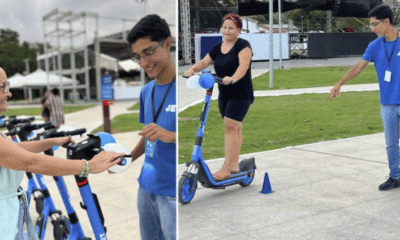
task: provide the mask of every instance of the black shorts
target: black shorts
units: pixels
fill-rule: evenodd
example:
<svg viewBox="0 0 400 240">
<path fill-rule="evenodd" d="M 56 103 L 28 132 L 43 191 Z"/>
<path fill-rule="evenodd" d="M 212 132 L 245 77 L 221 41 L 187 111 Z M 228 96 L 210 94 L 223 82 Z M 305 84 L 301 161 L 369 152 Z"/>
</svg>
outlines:
<svg viewBox="0 0 400 240">
<path fill-rule="evenodd" d="M 244 118 L 247 113 L 250 106 L 252 102 L 251 100 L 239 99 L 233 99 L 225 101 L 220 99 L 218 99 L 219 110 L 222 117 L 222 118 L 226 117 L 237 121 L 242 122 Z"/>
<path fill-rule="evenodd" d="M 50 110 L 48 108 L 44 108 L 42 111 L 42 117 L 45 118 L 49 118 L 50 116 Z"/>
</svg>

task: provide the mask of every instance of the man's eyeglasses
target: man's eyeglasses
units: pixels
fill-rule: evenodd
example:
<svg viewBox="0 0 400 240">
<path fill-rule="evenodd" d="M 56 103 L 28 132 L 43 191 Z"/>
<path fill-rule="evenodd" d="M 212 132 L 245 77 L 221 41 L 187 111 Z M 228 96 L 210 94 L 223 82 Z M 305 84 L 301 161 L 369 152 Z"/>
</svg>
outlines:
<svg viewBox="0 0 400 240">
<path fill-rule="evenodd" d="M 159 47 L 164 43 L 165 39 L 164 39 L 155 46 L 154 47 L 150 47 L 146 49 L 143 51 L 144 55 L 144 56 L 139 55 L 141 54 L 133 54 L 133 57 L 131 57 L 131 60 L 135 62 L 138 62 L 142 60 L 146 59 L 150 57 L 154 54 L 158 47 Z"/>
<path fill-rule="evenodd" d="M 370 28 L 375 28 L 378 24 L 382 22 L 383 21 L 378 21 L 370 24 Z"/>
<path fill-rule="evenodd" d="M 9 81 L 4 82 L 6 83 L 1 83 L 0 86 L 0 88 L 3 88 L 3 92 L 4 94 L 8 92 L 6 91 L 9 91 L 10 83 Z"/>
</svg>

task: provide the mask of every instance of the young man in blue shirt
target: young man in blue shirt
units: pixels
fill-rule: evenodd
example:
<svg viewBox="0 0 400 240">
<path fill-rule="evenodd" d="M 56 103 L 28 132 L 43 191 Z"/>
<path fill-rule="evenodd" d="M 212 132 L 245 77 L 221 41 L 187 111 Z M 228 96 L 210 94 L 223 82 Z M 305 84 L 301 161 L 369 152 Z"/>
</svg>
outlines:
<svg viewBox="0 0 400 240">
<path fill-rule="evenodd" d="M 398 43 L 399 34 L 397 30 L 393 25 L 393 13 L 389 6 L 381 5 L 371 10 L 368 15 L 372 31 L 376 33 L 378 38 L 369 44 L 361 60 L 347 72 L 345 76 L 331 89 L 331 98 L 338 96 L 341 86 L 358 75 L 369 62 L 373 62 L 377 73 L 380 92 L 381 116 L 384 128 L 387 155 L 388 159 L 390 172 L 388 180 L 379 186 L 379 190 L 389 190 L 400 186 L 399 149 L 399 134 L 400 112 L 400 42 Z"/>
<path fill-rule="evenodd" d="M 172 42 L 170 30 L 165 20 L 154 14 L 145 16 L 131 30 L 127 38 L 132 48 L 133 55 L 132 60 L 138 63 L 152 80 L 142 90 L 140 96 L 140 111 L 139 122 L 144 123 L 145 127 L 139 133 L 142 137 L 131 153 L 133 161 L 145 153 L 145 158 L 140 175 L 138 179 L 139 185 L 137 205 L 139 214 L 140 230 L 142 239 L 176 239 L 176 86 L 175 82 L 176 68 L 170 54 Z"/>
</svg>

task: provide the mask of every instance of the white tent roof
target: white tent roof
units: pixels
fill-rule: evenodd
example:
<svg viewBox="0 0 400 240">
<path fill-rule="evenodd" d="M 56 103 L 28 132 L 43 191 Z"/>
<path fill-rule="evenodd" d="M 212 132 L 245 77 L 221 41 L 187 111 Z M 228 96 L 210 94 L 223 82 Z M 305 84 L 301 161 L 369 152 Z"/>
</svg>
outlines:
<svg viewBox="0 0 400 240">
<path fill-rule="evenodd" d="M 30 74 L 24 77 L 23 84 L 21 84 L 25 87 L 44 87 L 48 85 L 47 77 L 47 73 L 41 69 L 37 69 L 37 70 Z M 57 75 L 53 74 L 49 74 L 49 85 L 52 86 L 59 86 L 61 82 L 60 81 L 60 77 Z M 72 85 L 74 80 L 70 79 L 71 78 L 62 77 L 62 85 L 66 86 L 68 85 Z M 78 84 L 78 81 L 76 81 L 76 84 Z"/>
<path fill-rule="evenodd" d="M 140 71 L 141 68 L 140 67 L 138 63 L 131 61 L 133 60 L 128 59 L 128 60 L 119 61 L 118 63 L 121 68 L 125 71 L 128 72 L 132 70 L 139 71 Z"/>
<path fill-rule="evenodd" d="M 19 73 L 16 73 L 15 75 L 7 79 L 10 81 L 10 88 L 22 88 L 23 86 L 23 82 L 24 84 L 25 77 Z"/>
<path fill-rule="evenodd" d="M 131 61 L 133 60 L 127 59 L 129 60 L 118 61 L 117 59 L 105 54 L 100 53 L 100 67 L 109 70 L 115 71 L 119 70 L 116 68 L 121 68 L 125 71 L 128 72 L 133 70 L 138 71 L 140 71 L 140 67 L 138 63 Z"/>
</svg>

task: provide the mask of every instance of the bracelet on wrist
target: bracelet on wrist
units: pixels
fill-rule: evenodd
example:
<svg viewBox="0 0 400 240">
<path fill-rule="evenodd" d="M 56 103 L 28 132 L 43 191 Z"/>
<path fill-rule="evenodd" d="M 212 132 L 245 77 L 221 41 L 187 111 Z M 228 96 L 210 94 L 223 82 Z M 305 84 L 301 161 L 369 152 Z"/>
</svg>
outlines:
<svg viewBox="0 0 400 240">
<path fill-rule="evenodd" d="M 87 160 L 83 160 L 83 168 L 80 174 L 79 173 L 79 177 L 84 177 L 84 178 L 88 177 L 90 170 L 89 165 Z"/>
</svg>

